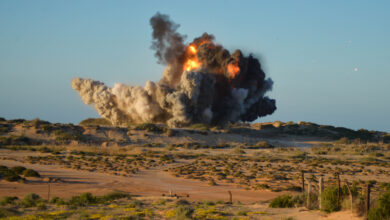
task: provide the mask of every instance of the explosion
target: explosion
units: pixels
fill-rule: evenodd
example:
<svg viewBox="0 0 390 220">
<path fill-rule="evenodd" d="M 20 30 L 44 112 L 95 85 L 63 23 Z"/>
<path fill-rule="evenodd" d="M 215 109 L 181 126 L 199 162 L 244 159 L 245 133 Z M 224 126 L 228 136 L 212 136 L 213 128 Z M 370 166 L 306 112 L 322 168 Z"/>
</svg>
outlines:
<svg viewBox="0 0 390 220">
<path fill-rule="evenodd" d="M 272 89 L 273 82 L 270 78 L 266 78 L 259 61 L 251 55 L 245 57 L 239 49 L 231 53 L 220 45 L 215 43 L 214 36 L 205 33 L 188 44 L 184 43 L 185 37 L 176 32 L 179 26 L 171 21 L 167 15 L 158 13 L 149 20 L 153 30 L 152 48 L 160 64 L 166 65 L 162 79 L 157 83 L 148 81 L 144 87 L 126 85 L 118 83 L 112 88 L 106 87 L 103 83 L 89 79 L 76 78 L 72 79 L 72 88 L 78 91 L 84 103 L 93 105 L 101 116 L 111 121 L 115 125 L 121 125 L 129 123 L 141 123 L 145 122 L 164 123 L 171 127 L 181 127 L 196 123 L 203 123 L 213 125 L 223 125 L 229 122 L 246 121 L 252 121 L 260 117 L 271 114 L 276 110 L 275 101 L 264 95 Z"/>
</svg>

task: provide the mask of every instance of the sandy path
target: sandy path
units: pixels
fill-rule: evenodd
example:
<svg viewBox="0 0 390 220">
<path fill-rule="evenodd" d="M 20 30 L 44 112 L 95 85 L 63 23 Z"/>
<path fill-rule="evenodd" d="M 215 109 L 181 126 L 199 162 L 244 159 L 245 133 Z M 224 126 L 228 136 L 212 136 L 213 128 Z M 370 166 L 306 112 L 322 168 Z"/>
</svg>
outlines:
<svg viewBox="0 0 390 220">
<path fill-rule="evenodd" d="M 228 185 L 208 186 L 206 182 L 199 181 L 174 177 L 160 169 L 152 169 L 141 172 L 131 177 L 125 177 L 106 174 L 66 169 L 56 165 L 49 165 L 29 164 L 16 161 L 6 160 L 0 160 L 0 165 L 5 165 L 10 167 L 21 165 L 36 170 L 44 177 L 59 178 L 61 182 L 55 182 L 50 184 L 51 192 L 51 196 L 68 197 L 77 195 L 84 192 L 89 192 L 99 195 L 115 190 L 125 191 L 135 195 L 152 196 L 161 196 L 164 192 L 166 196 L 171 189 L 173 194 L 184 195 L 190 194 L 189 200 L 228 200 L 228 189 L 232 192 L 234 201 L 246 202 L 265 201 L 275 197 L 281 193 L 262 191 L 249 191 L 237 188 L 232 185 Z M 0 196 L 11 195 L 21 197 L 28 193 L 36 193 L 40 195 L 44 198 L 47 198 L 48 190 L 48 183 L 41 180 L 31 179 L 26 183 L 12 183 L 5 181 L 0 181 Z"/>
</svg>

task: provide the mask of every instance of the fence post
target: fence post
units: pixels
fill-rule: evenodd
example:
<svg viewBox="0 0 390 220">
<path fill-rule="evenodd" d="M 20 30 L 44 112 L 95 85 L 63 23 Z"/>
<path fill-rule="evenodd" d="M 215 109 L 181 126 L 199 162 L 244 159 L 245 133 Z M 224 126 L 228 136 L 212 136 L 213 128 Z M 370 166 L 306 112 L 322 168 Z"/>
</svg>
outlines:
<svg viewBox="0 0 390 220">
<path fill-rule="evenodd" d="M 229 204 L 232 204 L 232 195 L 231 191 L 228 191 L 229 197 Z"/>
<path fill-rule="evenodd" d="M 50 182 L 48 182 L 48 203 L 50 200 Z"/>
<path fill-rule="evenodd" d="M 340 208 L 341 193 L 340 178 L 340 177 L 339 173 L 336 173 L 337 177 L 338 188 L 337 207 Z"/>
<path fill-rule="evenodd" d="M 308 185 L 307 190 L 308 190 L 307 193 L 307 208 L 310 209 L 311 207 L 311 181 L 308 179 L 306 179 L 307 185 Z"/>
<path fill-rule="evenodd" d="M 368 216 L 368 212 L 370 208 L 370 190 L 371 186 L 369 182 L 367 185 L 366 194 L 366 216 Z"/>
<path fill-rule="evenodd" d="M 305 192 L 305 182 L 304 177 L 305 179 L 304 175 L 304 171 L 302 169 L 301 173 L 301 177 L 302 187 L 302 192 Z"/>
<path fill-rule="evenodd" d="M 319 179 L 319 198 L 318 196 L 319 202 L 319 209 L 322 210 L 322 201 L 321 197 L 322 199 L 323 185 L 323 176 L 320 176 Z"/>
<path fill-rule="evenodd" d="M 351 213 L 353 213 L 353 197 L 350 186 L 347 180 L 345 180 L 346 185 L 349 193 L 350 201 L 351 209 Z"/>
</svg>

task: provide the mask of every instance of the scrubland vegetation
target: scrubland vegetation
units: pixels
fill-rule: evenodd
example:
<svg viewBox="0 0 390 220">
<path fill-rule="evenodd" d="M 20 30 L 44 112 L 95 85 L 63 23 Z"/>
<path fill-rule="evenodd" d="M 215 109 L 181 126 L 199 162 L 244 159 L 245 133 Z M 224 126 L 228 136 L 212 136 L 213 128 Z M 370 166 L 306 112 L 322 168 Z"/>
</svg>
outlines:
<svg viewBox="0 0 390 220">
<path fill-rule="evenodd" d="M 266 203 L 269 208 L 288 208 L 305 207 L 309 209 L 321 209 L 325 214 L 343 210 L 352 210 L 357 215 L 363 216 L 367 215 L 369 219 L 389 219 L 390 205 L 390 135 L 386 133 L 363 130 L 354 131 L 349 129 L 318 125 L 306 122 L 294 123 L 273 122 L 275 123 L 230 125 L 226 128 L 213 128 L 200 124 L 182 129 L 173 129 L 160 125 L 150 123 L 118 128 L 112 127 L 103 119 L 87 119 L 77 125 L 52 124 L 38 119 L 31 120 L 0 120 L 0 150 L 32 152 L 21 158 L 0 158 L 0 160 L 14 160 L 25 163 L 44 165 L 58 165 L 64 168 L 131 177 L 148 169 L 156 169 L 178 178 L 191 179 L 212 187 L 227 186 L 253 191 L 279 192 L 281 195 Z M 1 198 L 0 217 L 23 216 L 29 219 L 62 219 L 71 218 L 94 219 L 109 219 L 114 216 L 118 219 L 254 219 L 267 215 L 267 209 L 257 209 L 247 204 L 228 204 L 224 201 L 188 201 L 165 197 L 149 199 L 116 192 L 105 196 L 95 196 L 91 194 L 84 194 L 70 198 L 56 198 L 44 199 L 35 194 L 29 194 L 22 198 L 11 196 Z M 12 167 L 0 166 L 0 178 L 4 181 L 10 181 L 28 184 L 28 178 L 42 178 L 40 174 L 34 170 L 19 166 Z M 299 147 L 280 144 L 279 139 L 288 137 L 325 137 L 325 141 L 311 143 L 309 147 Z M 371 185 L 371 210 L 365 213 L 365 194 L 367 184 Z M 324 189 L 320 196 L 318 183 L 321 176 L 324 180 Z M 312 183 L 311 194 L 307 193 L 307 180 Z M 302 172 L 306 179 L 304 193 L 302 187 Z M 213 141 L 219 134 L 222 138 L 217 142 Z M 238 137 L 232 141 L 223 138 Z M 342 180 L 338 189 L 338 178 Z M 238 141 L 245 138 L 249 141 Z M 202 141 L 210 137 L 210 141 Z"/>
</svg>

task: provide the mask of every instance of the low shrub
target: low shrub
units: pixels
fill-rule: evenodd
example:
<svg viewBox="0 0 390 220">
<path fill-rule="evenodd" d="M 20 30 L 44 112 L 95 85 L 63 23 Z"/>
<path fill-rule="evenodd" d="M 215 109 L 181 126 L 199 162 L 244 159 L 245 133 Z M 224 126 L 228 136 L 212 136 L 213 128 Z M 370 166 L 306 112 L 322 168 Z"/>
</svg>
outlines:
<svg viewBox="0 0 390 220">
<path fill-rule="evenodd" d="M 180 205 L 176 208 L 175 213 L 175 219 L 179 220 L 192 219 L 192 216 L 194 212 L 194 209 L 192 207 L 185 205 Z"/>
<path fill-rule="evenodd" d="M 290 195 L 281 195 L 272 200 L 269 206 L 269 207 L 274 208 L 289 208 L 294 207 L 294 201 L 292 196 Z"/>
<path fill-rule="evenodd" d="M 4 166 L 0 166 L 0 177 L 5 179 L 6 181 L 13 182 L 18 181 L 22 179 L 14 170 L 10 169 L 7 168 L 9 167 Z"/>
<path fill-rule="evenodd" d="M 164 131 L 164 129 L 152 123 L 142 123 L 144 124 L 140 124 L 135 127 L 136 130 L 143 130 L 151 132 L 160 133 Z"/>
<path fill-rule="evenodd" d="M 18 212 L 12 209 L 6 208 L 0 208 L 0 218 L 5 218 L 9 219 L 6 217 L 16 216 L 14 215 L 18 214 Z"/>
<path fill-rule="evenodd" d="M 21 174 L 22 174 L 25 169 L 26 171 L 26 168 L 22 166 L 15 166 L 17 167 L 12 167 L 10 170 L 16 174 L 20 175 Z"/>
<path fill-rule="evenodd" d="M 11 173 L 13 174 L 8 175 L 4 178 L 5 180 L 10 182 L 14 182 L 18 181 L 22 179 L 19 175 L 15 174 Z"/>
<path fill-rule="evenodd" d="M 339 208 L 338 199 L 338 189 L 336 185 L 332 185 L 325 188 L 321 195 L 322 208 L 323 210 L 324 211 L 329 213 L 330 212 L 338 211 L 340 207 Z"/>
<path fill-rule="evenodd" d="M 192 129 L 203 131 L 208 131 L 209 129 L 209 128 L 206 124 L 198 123 L 196 124 L 194 124 L 189 127 Z"/>
<path fill-rule="evenodd" d="M 37 171 L 30 169 L 25 169 L 22 173 L 23 176 L 26 177 L 40 177 L 40 175 Z"/>
<path fill-rule="evenodd" d="M 54 132 L 55 138 L 55 140 L 59 142 L 66 142 L 74 140 L 77 141 L 83 141 L 84 139 L 83 135 L 78 131 L 77 130 L 65 131 L 61 130 L 57 130 Z"/>
<path fill-rule="evenodd" d="M 18 136 L 16 136 L 10 135 L 12 136 L 4 137 L 0 137 L 0 145 L 26 145 L 39 144 L 38 142 L 31 139 L 22 135 Z"/>
<path fill-rule="evenodd" d="M 72 206 L 76 206 L 74 207 L 81 206 L 86 206 L 88 205 L 97 203 L 97 198 L 90 193 L 84 193 L 78 196 L 73 196 L 68 202 L 69 205 Z"/>
<path fill-rule="evenodd" d="M 390 189 L 383 194 L 379 197 L 375 205 L 369 210 L 368 215 L 368 220 L 375 220 L 390 219 Z"/>
<path fill-rule="evenodd" d="M 59 206 L 60 205 L 65 205 L 66 204 L 64 200 L 58 197 L 53 197 L 49 202 L 53 204 L 55 204 Z"/>
<path fill-rule="evenodd" d="M 29 193 L 31 194 L 27 194 L 21 201 L 21 205 L 24 207 L 33 207 L 37 206 L 37 205 L 41 200 L 40 196 L 34 193 Z"/>
<path fill-rule="evenodd" d="M 274 146 L 265 141 L 260 141 L 258 142 L 254 145 L 249 146 L 248 149 L 267 149 L 274 148 Z"/>
<path fill-rule="evenodd" d="M 9 132 L 10 130 L 11 132 L 11 126 L 7 124 L 0 124 L 0 134 Z"/>
<path fill-rule="evenodd" d="M 351 143 L 351 139 L 350 141 L 347 137 L 343 137 L 341 138 L 334 143 L 341 144 L 350 144 Z"/>
<path fill-rule="evenodd" d="M 2 197 L 0 201 L 0 205 L 2 205 L 15 204 L 15 201 L 18 200 L 18 197 L 12 196 L 4 196 L 6 197 Z"/>
<path fill-rule="evenodd" d="M 109 193 L 103 196 L 102 196 L 100 200 L 105 202 L 107 201 L 111 201 L 123 198 L 130 198 L 130 195 L 127 193 L 115 191 L 110 193 Z"/>
<path fill-rule="evenodd" d="M 79 125 L 88 126 L 112 126 L 112 123 L 108 120 L 104 118 L 88 118 L 84 120 L 82 120 L 79 124 Z"/>
</svg>

